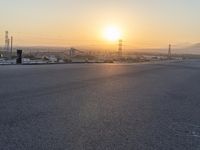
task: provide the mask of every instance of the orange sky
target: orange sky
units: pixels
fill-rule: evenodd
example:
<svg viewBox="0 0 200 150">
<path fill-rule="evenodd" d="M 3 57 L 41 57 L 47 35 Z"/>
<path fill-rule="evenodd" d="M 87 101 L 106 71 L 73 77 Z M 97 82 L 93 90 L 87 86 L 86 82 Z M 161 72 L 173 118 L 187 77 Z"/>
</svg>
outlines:
<svg viewBox="0 0 200 150">
<path fill-rule="evenodd" d="M 194 43 L 200 41 L 200 21 L 196 18 L 200 18 L 200 2 L 197 0 L 185 1 L 187 0 L 179 0 L 175 1 L 171 0 L 166 1 L 162 0 L 143 0 L 139 1 L 133 0 L 120 0 L 100 1 L 78 0 L 75 2 L 71 0 L 42 0 L 13 0 L 12 2 L 8 1 L 0 2 L 0 16 L 1 20 L 0 33 L 0 44 L 4 45 L 4 31 L 7 30 L 14 36 L 15 44 L 24 46 L 33 45 L 58 46 L 78 46 L 104 49 L 117 43 L 107 41 L 102 36 L 104 28 L 111 25 L 118 26 L 122 32 L 122 38 L 126 47 L 129 48 L 144 48 L 165 47 L 169 42 L 175 44 L 189 42 Z"/>
</svg>

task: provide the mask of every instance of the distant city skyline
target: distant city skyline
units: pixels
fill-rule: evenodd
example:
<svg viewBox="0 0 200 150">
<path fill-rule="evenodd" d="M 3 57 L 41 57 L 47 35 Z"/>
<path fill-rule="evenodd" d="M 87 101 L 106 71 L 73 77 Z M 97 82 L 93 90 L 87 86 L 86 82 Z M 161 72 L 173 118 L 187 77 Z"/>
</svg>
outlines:
<svg viewBox="0 0 200 150">
<path fill-rule="evenodd" d="M 175 45 L 184 45 L 184 43 L 200 43 L 200 19 L 200 0 L 143 0 L 111 0 L 107 1 L 103 0 L 75 0 L 41 0 L 8 0 L 0 2 L 0 16 L 1 20 L 0 29 L 0 45 L 4 45 L 4 39 L 5 31 L 8 30 L 15 38 L 14 45 L 27 46 L 73 46 L 104 49 L 112 47 L 116 44 L 115 42 L 106 40 L 102 35 L 105 28 L 111 25 L 119 27 L 122 33 L 121 37 L 123 40 L 127 49 L 136 48 L 155 48 L 164 47 L 171 43 Z"/>
</svg>

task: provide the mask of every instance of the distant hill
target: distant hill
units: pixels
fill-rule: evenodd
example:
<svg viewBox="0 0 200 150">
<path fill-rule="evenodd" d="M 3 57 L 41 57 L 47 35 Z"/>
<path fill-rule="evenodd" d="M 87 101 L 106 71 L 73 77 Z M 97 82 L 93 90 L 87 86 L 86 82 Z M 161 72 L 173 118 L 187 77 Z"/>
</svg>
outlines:
<svg viewBox="0 0 200 150">
<path fill-rule="evenodd" d="M 200 43 L 197 43 L 193 44 L 184 48 L 183 50 L 187 53 L 198 54 L 200 54 Z"/>
<path fill-rule="evenodd" d="M 183 44 L 177 45 L 172 45 L 172 53 L 183 54 L 198 54 L 199 56 L 200 52 L 200 43 L 191 44 L 187 43 Z"/>
<path fill-rule="evenodd" d="M 200 43 L 195 43 L 197 44 L 194 44 L 188 47 L 189 49 L 200 50 Z"/>
</svg>

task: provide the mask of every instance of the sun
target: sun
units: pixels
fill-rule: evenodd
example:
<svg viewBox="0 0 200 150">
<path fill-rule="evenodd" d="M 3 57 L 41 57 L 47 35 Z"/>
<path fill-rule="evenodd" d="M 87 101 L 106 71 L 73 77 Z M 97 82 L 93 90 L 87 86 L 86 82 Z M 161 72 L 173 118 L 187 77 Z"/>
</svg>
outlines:
<svg viewBox="0 0 200 150">
<path fill-rule="evenodd" d="M 104 36 L 107 40 L 112 41 L 116 41 L 120 39 L 121 37 L 121 31 L 119 30 L 120 29 L 114 26 L 110 26 L 106 28 L 105 28 L 104 32 Z"/>
</svg>

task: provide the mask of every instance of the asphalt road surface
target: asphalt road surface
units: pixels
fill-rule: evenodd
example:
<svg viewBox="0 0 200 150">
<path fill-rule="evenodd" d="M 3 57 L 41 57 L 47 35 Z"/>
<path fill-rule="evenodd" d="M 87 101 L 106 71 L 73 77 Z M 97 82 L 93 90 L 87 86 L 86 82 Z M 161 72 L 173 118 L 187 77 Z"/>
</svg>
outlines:
<svg viewBox="0 0 200 150">
<path fill-rule="evenodd" d="M 147 64 L 83 64 L 55 65 L 32 65 L 28 66 L 22 65 L 0 66 L 0 149 L 3 150 L 200 150 L 200 62 L 196 61 L 186 61 L 182 62 L 178 62 Z"/>
</svg>

